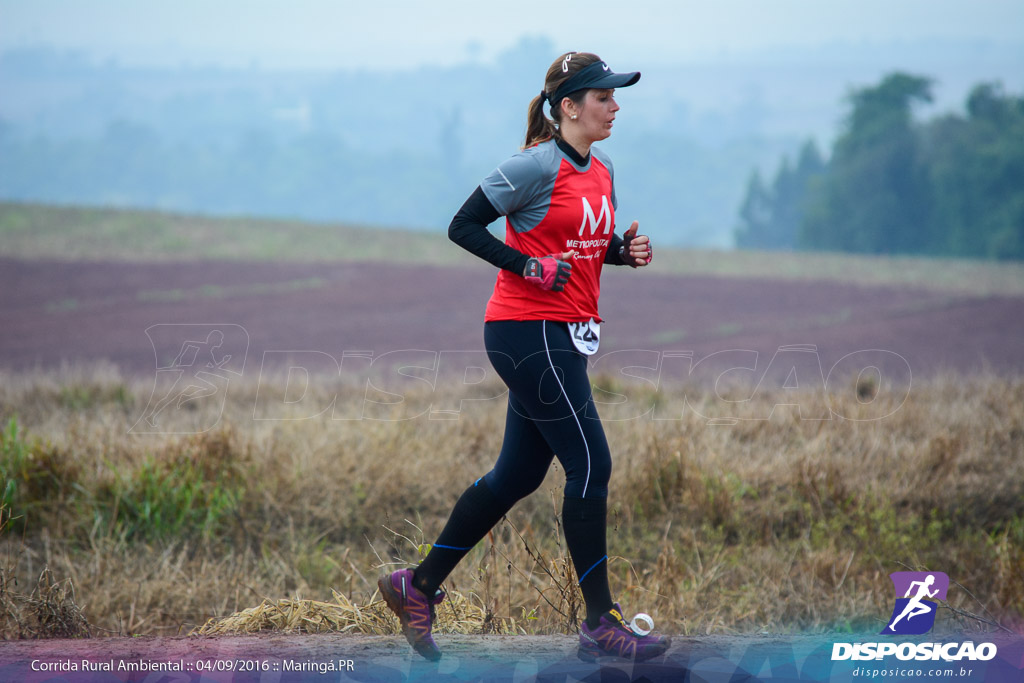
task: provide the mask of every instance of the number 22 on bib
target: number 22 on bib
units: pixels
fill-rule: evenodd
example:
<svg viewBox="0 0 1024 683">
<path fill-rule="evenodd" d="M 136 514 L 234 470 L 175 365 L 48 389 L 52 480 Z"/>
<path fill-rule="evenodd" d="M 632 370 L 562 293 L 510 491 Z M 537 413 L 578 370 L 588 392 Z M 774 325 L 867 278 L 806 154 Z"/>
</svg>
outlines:
<svg viewBox="0 0 1024 683">
<path fill-rule="evenodd" d="M 569 322 L 568 327 L 573 343 L 580 352 L 588 356 L 596 353 L 599 347 L 600 339 L 600 324 L 591 318 L 588 322 Z"/>
</svg>

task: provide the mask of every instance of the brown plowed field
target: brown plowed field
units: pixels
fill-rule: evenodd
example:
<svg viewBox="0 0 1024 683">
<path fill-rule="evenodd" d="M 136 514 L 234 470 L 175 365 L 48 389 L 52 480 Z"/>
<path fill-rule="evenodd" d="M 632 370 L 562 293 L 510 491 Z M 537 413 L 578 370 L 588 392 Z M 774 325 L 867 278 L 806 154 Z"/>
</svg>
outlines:
<svg viewBox="0 0 1024 683">
<path fill-rule="evenodd" d="M 149 264 L 0 260 L 0 367 L 19 370 L 46 369 L 69 363 L 110 360 L 128 374 L 152 374 L 158 360 L 145 330 L 155 325 L 241 326 L 248 334 L 245 374 L 257 372 L 266 351 L 319 351 L 340 359 L 344 351 L 482 350 L 482 317 L 495 275 L 491 269 L 358 263 L 326 264 L 207 262 Z M 898 380 L 910 369 L 915 379 L 944 371 L 1018 373 L 1024 368 L 1024 297 L 982 297 L 934 291 L 838 283 L 661 275 L 654 266 L 648 272 L 609 268 L 603 280 L 602 315 L 606 318 L 601 353 L 628 348 L 663 352 L 691 351 L 696 361 L 720 351 L 740 349 L 758 351 L 756 369 L 746 372 L 751 377 L 763 374 L 779 347 L 797 345 L 816 348 L 824 374 L 845 355 L 870 350 L 882 370 Z"/>
</svg>

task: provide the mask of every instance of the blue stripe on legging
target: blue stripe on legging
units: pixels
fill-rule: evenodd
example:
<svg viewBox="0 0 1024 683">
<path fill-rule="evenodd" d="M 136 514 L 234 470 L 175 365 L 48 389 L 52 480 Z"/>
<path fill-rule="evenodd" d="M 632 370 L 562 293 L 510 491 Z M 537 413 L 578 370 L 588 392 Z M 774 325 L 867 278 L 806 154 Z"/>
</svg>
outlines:
<svg viewBox="0 0 1024 683">
<path fill-rule="evenodd" d="M 580 577 L 578 584 L 582 584 L 582 582 L 590 572 L 607 559 L 607 554 L 599 560 Z"/>
</svg>

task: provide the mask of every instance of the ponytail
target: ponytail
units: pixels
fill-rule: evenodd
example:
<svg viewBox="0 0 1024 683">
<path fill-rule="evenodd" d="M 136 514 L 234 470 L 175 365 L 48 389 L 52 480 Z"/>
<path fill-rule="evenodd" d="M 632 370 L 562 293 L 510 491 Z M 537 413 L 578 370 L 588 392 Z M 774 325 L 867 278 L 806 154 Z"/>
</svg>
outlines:
<svg viewBox="0 0 1024 683">
<path fill-rule="evenodd" d="M 544 109 L 545 95 L 541 93 L 533 98 L 528 107 L 528 117 L 525 141 L 523 147 L 525 149 L 546 141 L 556 136 L 557 129 L 553 121 L 545 116 Z"/>
</svg>

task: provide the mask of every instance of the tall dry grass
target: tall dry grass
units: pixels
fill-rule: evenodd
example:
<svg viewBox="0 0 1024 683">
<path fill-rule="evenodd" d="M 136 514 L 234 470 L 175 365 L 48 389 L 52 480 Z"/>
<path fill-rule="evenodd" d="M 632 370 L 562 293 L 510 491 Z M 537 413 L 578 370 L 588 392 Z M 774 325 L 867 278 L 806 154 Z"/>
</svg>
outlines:
<svg viewBox="0 0 1024 683">
<path fill-rule="evenodd" d="M 332 420 L 329 413 L 310 419 L 255 421 L 256 385 L 239 381 L 231 386 L 217 426 L 201 434 L 138 434 L 127 431 L 145 411 L 152 384 L 123 377 L 112 367 L 0 376 L 2 536 L 5 636 L 18 637 L 9 617 L 28 606 L 17 586 L 34 586 L 43 570 L 70 586 L 93 634 L 182 633 L 209 620 L 282 598 L 330 601 L 333 590 L 356 606 L 371 603 L 379 573 L 420 560 L 462 490 L 490 468 L 501 444 L 505 407 L 503 399 L 468 404 L 458 420 Z M 746 408 L 772 418 L 711 425 L 699 413 L 715 396 L 672 387 L 632 397 L 676 419 L 605 420 L 615 465 L 610 488 L 610 570 L 613 593 L 628 611 L 651 612 L 662 631 L 687 634 L 881 629 L 893 604 L 889 573 L 913 567 L 946 572 L 954 582 L 941 621 L 943 627 L 983 626 L 989 621 L 1019 629 L 1024 611 L 1024 379 L 950 376 L 911 386 L 904 403 L 899 392 L 882 392 L 873 404 L 855 390 L 828 398 L 836 412 L 850 418 L 896 412 L 882 420 L 803 420 L 779 394 L 759 392 Z M 539 491 L 521 502 L 466 559 L 445 584 L 477 606 L 486 622 L 528 633 L 572 632 L 582 609 L 558 523 L 562 472 L 556 465 Z M 174 411 L 161 426 L 184 433 L 210 421 L 211 405 Z M 433 398 L 452 400 L 440 387 Z"/>
</svg>

